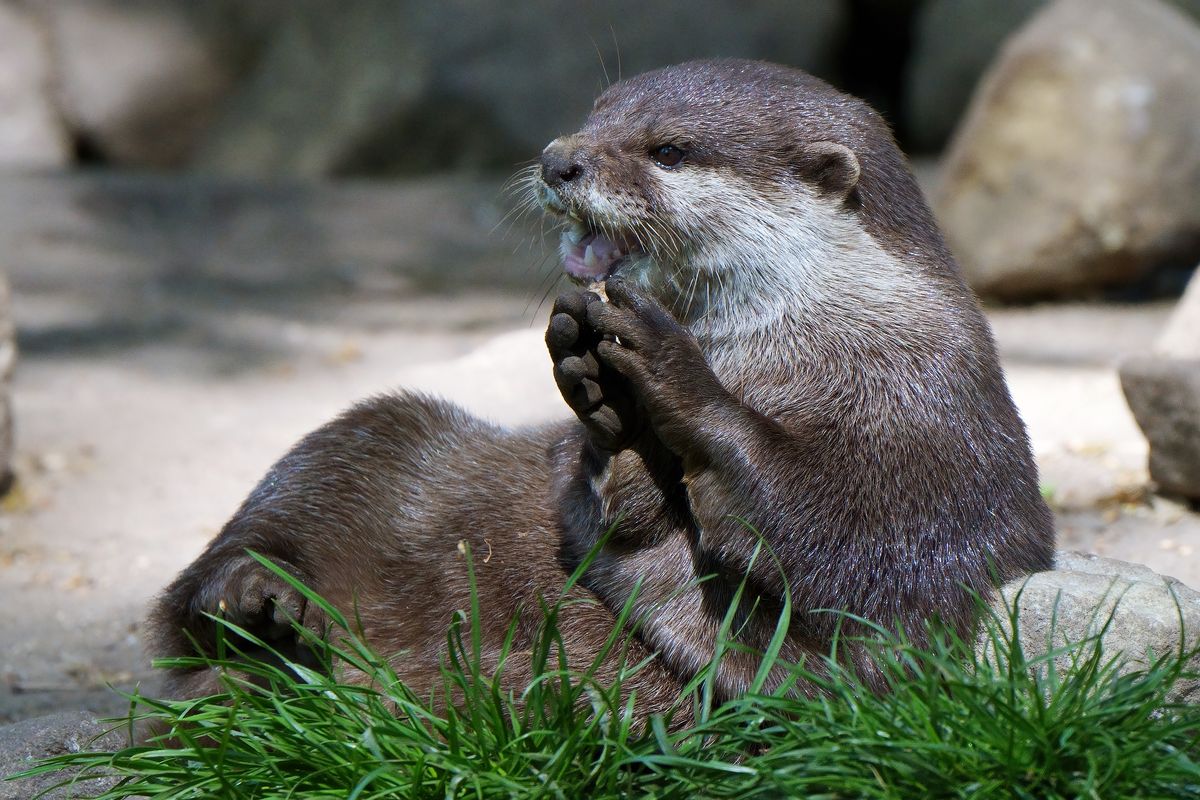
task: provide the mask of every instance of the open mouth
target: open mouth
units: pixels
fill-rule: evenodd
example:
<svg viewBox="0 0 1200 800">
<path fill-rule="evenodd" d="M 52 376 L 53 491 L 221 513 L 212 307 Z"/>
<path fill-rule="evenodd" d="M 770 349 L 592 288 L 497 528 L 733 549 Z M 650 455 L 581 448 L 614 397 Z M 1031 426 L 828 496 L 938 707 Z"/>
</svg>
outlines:
<svg viewBox="0 0 1200 800">
<path fill-rule="evenodd" d="M 632 236 L 599 232 L 582 221 L 571 219 L 562 234 L 560 249 L 564 268 L 569 275 L 578 279 L 590 282 L 604 281 L 631 259 L 645 254 Z"/>
</svg>

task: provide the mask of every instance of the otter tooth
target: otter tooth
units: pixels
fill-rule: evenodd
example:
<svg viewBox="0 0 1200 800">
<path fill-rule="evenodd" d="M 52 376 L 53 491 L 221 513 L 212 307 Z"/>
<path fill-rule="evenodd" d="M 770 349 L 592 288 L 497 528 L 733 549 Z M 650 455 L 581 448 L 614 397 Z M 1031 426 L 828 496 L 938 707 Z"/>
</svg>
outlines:
<svg viewBox="0 0 1200 800">
<path fill-rule="evenodd" d="M 597 265 L 599 260 L 595 254 L 593 246 L 590 244 L 586 247 L 583 259 L 584 265 L 589 269 L 594 269 Z"/>
<path fill-rule="evenodd" d="M 578 245 L 588 236 L 589 232 L 585 225 L 575 224 L 568 227 L 565 234 L 569 242 L 573 245 Z"/>
</svg>

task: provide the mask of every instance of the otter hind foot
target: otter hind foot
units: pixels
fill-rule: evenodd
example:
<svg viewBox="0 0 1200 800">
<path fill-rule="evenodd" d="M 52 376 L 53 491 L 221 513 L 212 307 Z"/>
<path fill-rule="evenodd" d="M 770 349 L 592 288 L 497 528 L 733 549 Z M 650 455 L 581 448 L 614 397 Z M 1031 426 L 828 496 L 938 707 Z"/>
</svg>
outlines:
<svg viewBox="0 0 1200 800">
<path fill-rule="evenodd" d="M 323 634 L 325 616 L 319 607 L 308 602 L 307 598 L 294 586 L 256 561 L 248 561 L 239 567 L 220 593 L 216 605 L 216 614 L 270 644 L 291 641 L 297 636 L 292 622 L 297 622 L 315 632 Z"/>
<path fill-rule="evenodd" d="M 314 659 L 309 643 L 310 638 L 294 627 L 296 622 L 322 639 L 327 633 L 328 619 L 322 608 L 311 602 L 293 585 L 247 554 L 203 576 L 202 582 L 182 604 L 187 618 L 180 627 L 191 635 L 191 650 L 197 645 L 204 655 L 217 656 L 215 645 L 219 637 L 214 619 L 220 619 L 241 630 L 261 644 L 245 641 L 230 631 L 223 635 L 224 640 L 247 657 L 258 659 L 267 658 L 273 652 L 283 659 L 311 665 Z M 290 575 L 300 575 L 290 564 L 276 561 Z"/>
</svg>

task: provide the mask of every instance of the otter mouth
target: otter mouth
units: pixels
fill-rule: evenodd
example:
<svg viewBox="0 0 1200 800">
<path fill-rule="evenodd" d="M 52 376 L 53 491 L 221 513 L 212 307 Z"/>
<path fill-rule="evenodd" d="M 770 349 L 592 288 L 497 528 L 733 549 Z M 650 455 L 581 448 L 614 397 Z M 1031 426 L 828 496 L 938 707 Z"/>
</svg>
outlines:
<svg viewBox="0 0 1200 800">
<path fill-rule="evenodd" d="M 571 218 L 562 234 L 560 250 L 565 271 L 574 278 L 591 283 L 605 281 L 631 260 L 645 254 L 634 236 L 618 232 L 603 232 L 581 220 Z"/>
</svg>

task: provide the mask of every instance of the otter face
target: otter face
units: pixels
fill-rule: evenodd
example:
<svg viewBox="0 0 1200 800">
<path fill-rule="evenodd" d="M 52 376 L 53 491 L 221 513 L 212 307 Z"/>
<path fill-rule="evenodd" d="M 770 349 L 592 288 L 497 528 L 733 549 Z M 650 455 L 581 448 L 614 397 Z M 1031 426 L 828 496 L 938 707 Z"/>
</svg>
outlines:
<svg viewBox="0 0 1200 800">
<path fill-rule="evenodd" d="M 690 308 L 697 296 L 708 301 L 732 284 L 759 294 L 784 290 L 804 279 L 805 263 L 827 258 L 840 239 L 862 231 L 852 219 L 861 167 L 853 149 L 842 141 L 855 142 L 864 106 L 802 72 L 756 61 L 693 62 L 641 75 L 610 87 L 599 98 L 581 131 L 555 140 L 544 149 L 532 185 L 541 207 L 564 221 L 560 249 L 565 271 L 578 282 L 596 284 L 618 272 L 681 312 L 680 299 Z"/>
<path fill-rule="evenodd" d="M 662 204 L 654 193 L 662 191 L 650 169 L 668 169 L 681 167 L 682 151 L 663 144 L 659 163 L 652 161 L 653 157 L 607 141 L 599 131 L 558 138 L 541 153 L 539 181 L 534 185 L 538 200 L 546 211 L 566 219 L 559 246 L 565 271 L 580 283 L 599 284 L 617 271 L 645 277 L 682 258 L 683 241 L 672 230 L 667 217 L 655 212 Z"/>
</svg>

